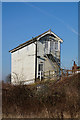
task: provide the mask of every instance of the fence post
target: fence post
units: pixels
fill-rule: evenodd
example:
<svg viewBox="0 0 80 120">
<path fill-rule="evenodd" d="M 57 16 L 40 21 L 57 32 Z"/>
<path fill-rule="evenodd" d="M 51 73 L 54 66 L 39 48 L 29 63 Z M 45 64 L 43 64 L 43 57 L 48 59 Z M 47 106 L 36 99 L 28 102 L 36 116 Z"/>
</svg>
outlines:
<svg viewBox="0 0 80 120">
<path fill-rule="evenodd" d="M 41 70 L 40 72 L 40 82 L 41 80 Z"/>
<path fill-rule="evenodd" d="M 68 69 L 67 71 L 67 77 L 68 75 Z"/>
</svg>

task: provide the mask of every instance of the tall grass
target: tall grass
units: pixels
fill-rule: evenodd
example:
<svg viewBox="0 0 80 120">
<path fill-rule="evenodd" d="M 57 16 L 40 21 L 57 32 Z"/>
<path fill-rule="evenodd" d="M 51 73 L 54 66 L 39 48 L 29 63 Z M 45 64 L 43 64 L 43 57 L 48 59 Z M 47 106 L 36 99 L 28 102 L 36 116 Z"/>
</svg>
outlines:
<svg viewBox="0 0 80 120">
<path fill-rule="evenodd" d="M 80 74 L 77 74 L 71 77 L 67 77 L 62 79 L 55 83 L 54 81 L 46 82 L 47 83 L 43 82 L 39 84 L 43 86 L 40 90 L 37 89 L 37 85 L 19 85 L 15 86 L 10 84 L 3 83 L 2 94 L 3 92 L 2 99 L 2 107 L 3 117 L 20 117 L 41 118 L 47 118 L 45 117 L 52 118 L 79 118 L 80 116 Z"/>
</svg>

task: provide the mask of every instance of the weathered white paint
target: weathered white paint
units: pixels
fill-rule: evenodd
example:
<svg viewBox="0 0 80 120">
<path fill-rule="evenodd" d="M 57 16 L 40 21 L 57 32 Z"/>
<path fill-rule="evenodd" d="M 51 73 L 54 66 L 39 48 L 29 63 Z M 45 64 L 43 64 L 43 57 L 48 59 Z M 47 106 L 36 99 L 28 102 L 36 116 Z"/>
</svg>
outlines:
<svg viewBox="0 0 80 120">
<path fill-rule="evenodd" d="M 39 58 L 38 59 L 38 65 L 37 66 L 41 63 L 43 63 L 43 71 L 45 72 L 51 70 L 53 70 L 53 66 L 52 66 L 53 64 L 55 68 L 55 72 L 57 69 L 56 64 L 51 62 L 50 60 L 49 62 L 49 59 L 44 57 L 45 53 L 48 54 L 50 53 L 50 41 L 48 41 L 48 49 L 44 50 L 45 49 L 45 45 L 44 44 L 42 44 L 46 42 L 42 42 L 46 39 L 45 38 L 41 39 L 41 40 L 37 42 L 38 50 L 37 55 L 41 57 Z M 55 41 L 54 43 L 53 46 L 54 44 L 54 48 L 53 51 L 55 55 L 55 43 Z M 60 52 L 58 52 L 60 50 L 57 50 L 57 52 L 56 53 L 59 54 L 58 57 L 60 54 Z M 37 74 L 39 72 L 37 68 Z M 59 46 L 61 44 L 57 45 Z M 57 42 L 59 43 L 61 42 Z"/>
<path fill-rule="evenodd" d="M 37 38 L 39 39 L 38 40 L 42 37 L 48 34 L 53 34 L 57 39 L 58 40 L 61 42 L 62 42 L 64 41 L 53 32 L 51 31 L 49 31 L 47 32 L 41 36 Z"/>
<path fill-rule="evenodd" d="M 48 41 L 48 55 L 50 52 L 50 41 Z"/>
<path fill-rule="evenodd" d="M 11 68 L 12 82 L 13 83 L 15 84 L 16 82 L 16 84 L 22 82 L 22 81 L 33 80 L 35 77 L 35 44 L 33 43 L 27 46 L 12 53 L 12 64 Z"/>
<path fill-rule="evenodd" d="M 14 84 L 20 84 L 20 83 L 24 84 L 22 83 L 27 84 L 31 84 L 35 82 L 35 52 L 36 54 L 35 49 L 36 51 L 35 43 L 31 43 L 31 44 L 19 49 L 20 50 L 15 51 L 11 53 L 12 58 L 11 61 L 12 64 L 11 69 L 12 80 L 10 81 Z M 55 52 L 58 57 L 60 60 L 60 44 L 62 41 L 62 39 L 61 39 L 52 32 L 50 31 L 48 31 L 48 32 L 37 38 L 37 57 L 38 55 L 37 60 L 37 79 L 39 75 L 40 70 L 39 72 L 39 64 L 43 64 L 43 69 L 44 73 L 46 71 L 53 70 L 53 67 L 52 66 L 56 67 L 55 68 L 54 72 L 55 71 L 58 69 L 58 65 L 57 67 L 56 63 L 52 62 L 47 58 L 43 55 L 48 54 L 50 54 L 50 39 L 48 42 L 48 47 L 49 48 L 45 49 L 45 40 L 47 39 L 45 35 L 50 34 L 48 33 L 55 35 L 56 37 L 56 39 L 55 38 L 51 36 L 52 37 L 51 40 L 53 43 L 52 43 L 54 47 L 53 50 L 54 51 L 51 51 L 54 56 L 55 56 Z M 58 48 L 56 51 L 55 46 L 55 41 L 57 40 L 58 42 Z M 47 37 L 49 37 L 48 35 Z"/>
<path fill-rule="evenodd" d="M 60 51 L 60 41 L 58 41 L 58 51 Z"/>
</svg>

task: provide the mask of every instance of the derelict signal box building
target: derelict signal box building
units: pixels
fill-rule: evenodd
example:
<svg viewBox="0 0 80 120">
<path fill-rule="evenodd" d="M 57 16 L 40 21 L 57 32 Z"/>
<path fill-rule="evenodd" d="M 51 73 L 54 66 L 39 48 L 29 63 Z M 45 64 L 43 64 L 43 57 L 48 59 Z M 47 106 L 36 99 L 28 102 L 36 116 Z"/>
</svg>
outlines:
<svg viewBox="0 0 80 120">
<path fill-rule="evenodd" d="M 50 30 L 47 31 L 40 35 L 22 44 L 21 44 L 15 48 L 9 51 L 10 52 L 11 52 L 11 82 L 13 84 L 20 84 L 22 82 L 24 84 L 28 84 L 33 83 L 37 80 L 36 79 L 40 77 L 40 73 L 41 73 L 41 77 L 45 78 L 44 77 L 44 74 L 46 71 L 53 70 L 55 74 L 56 72 L 58 75 L 60 68 L 60 50 L 61 44 L 63 41 L 62 39 L 53 32 Z"/>
</svg>

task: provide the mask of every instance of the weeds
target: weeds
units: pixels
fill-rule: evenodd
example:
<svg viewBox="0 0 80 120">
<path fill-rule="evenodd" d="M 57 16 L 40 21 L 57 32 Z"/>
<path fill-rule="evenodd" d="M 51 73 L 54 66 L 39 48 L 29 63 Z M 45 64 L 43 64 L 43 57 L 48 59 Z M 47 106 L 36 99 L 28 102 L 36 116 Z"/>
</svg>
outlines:
<svg viewBox="0 0 80 120">
<path fill-rule="evenodd" d="M 37 90 L 37 84 L 33 85 L 19 85 L 15 86 L 10 84 L 4 83 L 1 85 L 3 86 L 2 91 L 3 95 L 2 96 L 2 106 L 3 118 L 4 116 L 6 117 L 13 116 L 30 117 L 34 118 L 33 117 L 43 118 L 47 117 L 52 118 L 66 118 L 70 117 L 71 118 L 75 118 L 80 117 L 80 74 L 77 74 L 71 77 L 67 77 L 62 79 L 55 83 L 54 81 L 49 82 L 44 82 L 40 83 L 40 86 L 44 86 L 39 90 Z"/>
</svg>

